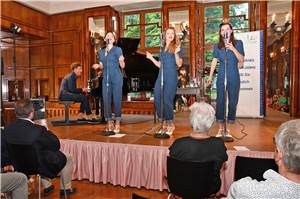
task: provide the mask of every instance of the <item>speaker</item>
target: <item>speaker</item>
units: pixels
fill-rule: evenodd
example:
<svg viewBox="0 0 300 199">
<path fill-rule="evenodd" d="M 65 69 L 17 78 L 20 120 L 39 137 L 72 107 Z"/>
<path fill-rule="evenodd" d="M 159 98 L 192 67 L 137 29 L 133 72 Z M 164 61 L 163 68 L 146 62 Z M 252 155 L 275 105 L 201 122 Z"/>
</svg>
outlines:
<svg viewBox="0 0 300 199">
<path fill-rule="evenodd" d="M 45 98 L 31 98 L 31 101 L 33 105 L 34 111 L 34 116 L 33 120 L 45 119 L 46 117 L 46 113 Z"/>
</svg>

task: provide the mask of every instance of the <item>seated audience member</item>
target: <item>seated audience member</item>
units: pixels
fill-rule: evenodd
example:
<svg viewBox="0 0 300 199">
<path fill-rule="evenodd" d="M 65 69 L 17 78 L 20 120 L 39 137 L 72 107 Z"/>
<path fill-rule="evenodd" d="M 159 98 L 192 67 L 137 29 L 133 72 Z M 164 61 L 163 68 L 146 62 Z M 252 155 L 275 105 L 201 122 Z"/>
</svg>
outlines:
<svg viewBox="0 0 300 199">
<path fill-rule="evenodd" d="M 193 128 L 193 132 L 189 136 L 180 138 L 173 143 L 169 149 L 171 157 L 176 159 L 188 161 L 196 161 L 200 162 L 217 161 L 217 170 L 219 171 L 224 163 L 228 158 L 226 151 L 227 150 L 222 139 L 215 137 L 208 136 L 208 132 L 215 120 L 215 112 L 212 106 L 204 102 L 199 103 L 195 102 L 190 108 L 191 111 L 190 116 L 190 123 Z"/>
<path fill-rule="evenodd" d="M 15 172 L 2 173 L 2 170 L 1 173 L 1 196 L 2 194 L 2 193 L 6 193 L 11 192 L 12 194 L 12 198 L 21 199 L 27 199 L 28 197 L 28 190 L 27 177 L 23 173 Z"/>
<path fill-rule="evenodd" d="M 283 199 L 300 198 L 300 119 L 292 120 L 284 123 L 280 126 L 275 135 L 275 145 L 276 143 L 275 157 L 274 157 L 279 169 L 279 173 L 276 172 L 270 169 L 266 171 L 263 175 L 265 179 L 264 181 L 260 181 L 254 180 L 249 177 L 243 178 L 237 181 L 232 184 L 228 193 L 228 198 L 279 198 Z"/>
<path fill-rule="evenodd" d="M 40 174 L 45 177 L 54 178 L 59 172 L 64 179 L 64 184 L 68 195 L 72 194 L 76 192 L 76 188 L 72 188 L 71 183 L 71 178 L 73 166 L 72 165 L 72 157 L 61 152 L 60 149 L 60 143 L 56 135 L 49 130 L 45 127 L 34 123 L 32 120 L 34 113 L 33 105 L 29 99 L 23 99 L 15 102 L 15 111 L 17 118 L 16 122 L 13 123 L 4 129 L 3 135 L 4 147 L 10 144 L 32 144 L 39 150 L 38 157 L 40 161 Z M 63 195 L 64 191 L 61 189 L 60 194 Z M 61 181 L 61 187 L 63 189 L 63 185 Z"/>
<path fill-rule="evenodd" d="M 7 151 L 3 137 L 3 133 L 1 133 L 1 184 L 1 191 L 0 189 L 1 194 L 11 192 L 12 194 L 12 198 L 21 199 L 27 199 L 28 197 L 28 191 L 27 176 L 22 173 L 16 172 L 14 172 L 14 169 L 12 165 L 11 160 Z"/>
<path fill-rule="evenodd" d="M 64 78 L 61 83 L 60 89 L 59 100 L 64 101 L 72 101 L 79 102 L 81 103 L 80 108 L 79 116 L 78 119 L 79 121 L 92 120 L 92 117 L 90 108 L 87 96 L 84 93 L 88 92 L 87 88 L 77 88 L 76 85 L 76 80 L 80 75 L 81 77 L 82 69 L 82 65 L 79 63 L 77 63 L 76 62 L 71 64 L 71 66 L 72 72 L 66 76 Z"/>
</svg>

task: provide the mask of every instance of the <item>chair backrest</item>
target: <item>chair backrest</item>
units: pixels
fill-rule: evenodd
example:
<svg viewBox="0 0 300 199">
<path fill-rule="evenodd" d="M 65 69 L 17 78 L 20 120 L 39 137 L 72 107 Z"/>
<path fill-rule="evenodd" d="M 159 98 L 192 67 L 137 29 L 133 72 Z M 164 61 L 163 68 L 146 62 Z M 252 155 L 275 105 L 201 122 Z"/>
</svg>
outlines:
<svg viewBox="0 0 300 199">
<path fill-rule="evenodd" d="M 216 162 L 195 162 L 178 160 L 167 156 L 167 179 L 169 187 L 171 193 L 184 198 L 191 198 L 189 199 L 197 198 L 197 199 L 205 197 L 209 197 L 210 195 L 218 192 L 220 188 L 221 184 L 220 175 L 216 168 Z"/>
<path fill-rule="evenodd" d="M 34 145 L 30 144 L 25 145 L 15 144 L 8 144 L 8 147 L 9 153 L 13 162 L 14 167 L 16 171 L 21 172 L 27 175 L 32 175 L 39 174 L 39 164 L 38 153 Z"/>
<path fill-rule="evenodd" d="M 266 170 L 271 169 L 275 170 L 273 171 L 278 171 L 278 167 L 274 159 L 266 159 L 260 158 L 246 157 L 238 156 L 236 157 L 235 168 L 235 181 L 240 179 L 244 177 L 250 176 L 253 179 L 255 179 L 259 181 L 263 180 L 263 174 Z"/>
</svg>

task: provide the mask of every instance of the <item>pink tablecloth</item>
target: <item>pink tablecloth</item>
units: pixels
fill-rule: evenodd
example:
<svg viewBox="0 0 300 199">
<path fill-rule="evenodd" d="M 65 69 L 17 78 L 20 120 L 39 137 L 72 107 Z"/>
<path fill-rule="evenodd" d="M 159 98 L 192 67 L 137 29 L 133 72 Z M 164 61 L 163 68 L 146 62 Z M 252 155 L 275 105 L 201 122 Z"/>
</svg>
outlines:
<svg viewBox="0 0 300 199">
<path fill-rule="evenodd" d="M 129 144 L 112 143 L 108 143 L 89 141 L 70 140 L 62 139 L 61 142 L 62 151 L 71 154 L 73 157 L 73 179 L 79 179 L 77 180 L 87 179 L 92 182 L 110 183 L 114 185 L 137 187 L 144 187 L 148 189 L 161 190 L 168 189 L 167 183 L 164 177 L 166 174 L 166 158 L 169 152 L 167 147 Z M 245 151 L 228 150 L 228 160 L 225 169 L 221 172 L 222 186 L 219 192 L 226 195 L 231 184 L 234 178 L 234 169 L 235 159 L 237 155 L 249 157 L 273 158 L 273 152 Z"/>
</svg>

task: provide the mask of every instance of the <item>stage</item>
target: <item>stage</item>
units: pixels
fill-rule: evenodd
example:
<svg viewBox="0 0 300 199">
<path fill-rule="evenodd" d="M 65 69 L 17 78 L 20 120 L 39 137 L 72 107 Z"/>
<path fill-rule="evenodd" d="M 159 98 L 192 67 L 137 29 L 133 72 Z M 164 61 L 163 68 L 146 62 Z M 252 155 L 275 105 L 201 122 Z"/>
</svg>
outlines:
<svg viewBox="0 0 300 199">
<path fill-rule="evenodd" d="M 50 120 L 41 120 L 41 124 L 47 124 L 48 128 L 58 136 L 61 142 L 62 151 L 73 155 L 73 179 L 83 180 L 87 179 L 91 182 L 109 184 L 134 187 L 138 188 L 143 187 L 149 189 L 162 191 L 168 188 L 165 178 L 166 174 L 166 158 L 168 154 L 168 148 L 173 142 L 177 138 L 189 135 L 192 130 L 188 121 L 188 112 L 175 113 L 175 121 L 176 129 L 172 137 L 168 139 L 157 139 L 152 136 L 150 130 L 155 124 L 151 115 L 123 115 L 122 120 L 121 133 L 127 134 L 123 137 L 119 138 L 114 138 L 102 136 L 100 132 L 104 130 L 105 125 L 87 125 L 65 126 L 56 127 L 52 126 Z M 289 120 L 289 116 L 281 113 L 270 110 L 267 117 L 263 119 L 238 119 L 236 124 L 232 128 L 232 135 L 235 137 L 234 142 L 226 143 L 229 158 L 226 164 L 226 168 L 221 172 L 222 184 L 220 194 L 227 194 L 228 189 L 233 180 L 233 176 L 235 159 L 236 155 L 268 158 L 272 158 L 274 149 L 273 136 L 279 125 L 283 122 Z M 250 151 L 236 151 L 233 146 L 246 146 Z M 215 124 L 211 130 L 209 135 L 215 135 L 219 127 Z M 244 127 L 244 133 L 240 132 Z M 239 141 L 244 135 L 245 137 Z"/>
</svg>

